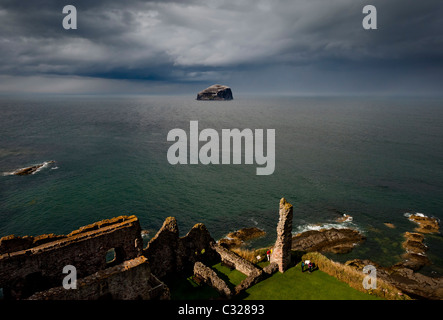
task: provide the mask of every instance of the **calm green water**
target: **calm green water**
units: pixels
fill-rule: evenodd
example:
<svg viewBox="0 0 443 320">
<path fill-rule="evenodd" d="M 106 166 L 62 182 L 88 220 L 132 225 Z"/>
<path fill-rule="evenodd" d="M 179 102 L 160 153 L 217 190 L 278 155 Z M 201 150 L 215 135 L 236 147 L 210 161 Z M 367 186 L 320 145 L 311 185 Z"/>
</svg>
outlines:
<svg viewBox="0 0 443 320">
<path fill-rule="evenodd" d="M 226 102 L 204 102 L 194 100 L 194 96 L 167 97 L 147 96 L 103 97 L 49 97 L 33 96 L 16 98 L 0 97 L 0 172 L 9 172 L 29 165 L 55 160 L 56 164 L 29 176 L 0 175 L 0 236 L 51 233 L 65 234 L 81 226 L 103 219 L 125 214 L 137 214 L 143 228 L 155 233 L 167 216 L 176 216 L 183 236 L 195 223 L 203 222 L 216 240 L 237 228 L 256 226 L 268 232 L 267 236 L 250 244 L 256 247 L 274 242 L 279 200 L 282 196 L 294 205 L 294 233 L 317 225 L 336 225 L 335 220 L 344 213 L 351 215 L 354 220 L 343 225 L 360 229 L 369 239 L 350 254 L 335 259 L 368 258 L 385 265 L 398 262 L 403 251 L 401 245 L 403 232 L 412 231 L 415 226 L 403 214 L 417 212 L 442 219 L 443 201 L 443 101 L 428 99 L 358 98 L 259 98 L 235 96 L 235 100 Z M 276 169 L 272 176 L 256 176 L 256 165 L 170 165 L 165 157 L 171 142 L 166 142 L 167 133 L 174 128 L 189 130 L 189 120 L 199 120 L 199 129 L 272 129 L 276 130 Z M 428 254 L 434 265 L 424 271 L 443 273 L 443 242 L 440 234 L 425 238 L 430 248 Z M 385 222 L 394 223 L 396 229 L 386 228 Z"/>
</svg>

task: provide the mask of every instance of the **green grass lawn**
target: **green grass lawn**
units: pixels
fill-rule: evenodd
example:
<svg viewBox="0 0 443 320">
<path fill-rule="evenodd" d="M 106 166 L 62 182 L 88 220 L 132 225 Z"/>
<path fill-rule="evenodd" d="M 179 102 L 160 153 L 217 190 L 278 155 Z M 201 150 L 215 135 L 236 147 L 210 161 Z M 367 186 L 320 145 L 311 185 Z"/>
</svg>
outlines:
<svg viewBox="0 0 443 320">
<path fill-rule="evenodd" d="M 376 300 L 380 298 L 357 290 L 329 275 L 319 269 L 311 273 L 306 271 L 302 273 L 299 263 L 297 265 L 289 269 L 284 273 L 277 272 L 268 278 L 256 284 L 235 298 L 235 299 L 256 300 Z M 168 283 L 171 293 L 172 300 L 201 300 L 216 299 L 220 297 L 219 293 L 214 289 L 207 285 L 194 282 L 191 275 L 188 277 L 183 277 Z M 210 266 L 227 284 L 232 289 L 247 277 L 236 269 L 232 270 L 218 263 Z M 258 266 L 262 267 L 266 266 L 270 262 L 263 262 Z"/>
<path fill-rule="evenodd" d="M 270 277 L 260 282 L 248 289 L 241 295 L 241 299 L 250 300 L 375 300 L 380 298 L 361 292 L 319 270 L 310 273 L 306 271 L 302 273 L 300 263 L 298 265 L 289 269 L 285 273 L 276 272 Z"/>
<path fill-rule="evenodd" d="M 235 269 L 231 270 L 231 269 L 225 266 L 221 265 L 221 263 L 218 263 L 211 266 L 211 267 L 217 274 L 231 289 L 234 289 L 236 285 L 240 284 L 243 280 L 247 278 L 248 277 L 244 274 Z"/>
</svg>

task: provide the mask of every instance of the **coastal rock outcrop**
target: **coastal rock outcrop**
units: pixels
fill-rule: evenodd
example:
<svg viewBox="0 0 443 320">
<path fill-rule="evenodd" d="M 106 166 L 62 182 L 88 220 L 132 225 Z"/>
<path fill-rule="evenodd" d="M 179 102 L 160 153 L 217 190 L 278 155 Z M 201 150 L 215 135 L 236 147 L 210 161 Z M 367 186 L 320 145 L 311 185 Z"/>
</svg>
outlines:
<svg viewBox="0 0 443 320">
<path fill-rule="evenodd" d="M 383 267 L 372 261 L 368 260 L 355 259 L 346 262 L 345 265 L 349 266 L 357 270 L 362 271 L 365 265 L 373 265 L 376 269 L 377 273 L 377 277 L 397 288 L 410 296 L 417 299 L 422 299 L 439 300 L 443 299 L 443 277 L 431 277 L 415 272 L 411 269 L 406 267 L 400 267 L 398 264 L 391 267 Z"/>
<path fill-rule="evenodd" d="M 439 224 L 437 219 L 426 216 L 422 214 L 415 214 L 413 215 L 407 215 L 408 219 L 419 225 L 415 230 L 417 232 L 405 232 L 404 235 L 405 240 L 402 245 L 406 252 L 402 256 L 402 261 L 394 265 L 393 268 L 398 269 L 409 269 L 413 271 L 418 271 L 424 266 L 432 264 L 426 254 L 428 247 L 424 244 L 425 234 L 435 233 L 439 233 Z"/>
<path fill-rule="evenodd" d="M 409 219 L 417 223 L 420 226 L 414 230 L 418 232 L 405 232 L 404 235 L 405 240 L 402 245 L 406 252 L 401 256 L 403 260 L 389 267 L 382 267 L 371 261 L 357 259 L 346 262 L 346 264 L 361 271 L 363 267 L 370 264 L 375 266 L 377 271 L 377 277 L 391 284 L 414 298 L 422 299 L 443 300 L 443 277 L 430 277 L 416 272 L 424 266 L 432 264 L 426 255 L 428 248 L 424 243 L 425 234 L 439 232 L 439 225 L 437 219 L 427 217 L 421 214 L 408 215 Z"/>
<path fill-rule="evenodd" d="M 197 100 L 215 100 L 219 101 L 228 100 L 233 100 L 233 97 L 232 92 L 230 87 L 223 85 L 215 84 L 198 93 L 197 98 Z"/>
<path fill-rule="evenodd" d="M 332 228 L 330 229 L 314 230 L 308 231 L 295 235 L 292 239 L 292 250 L 301 251 L 309 251 L 307 252 L 316 251 L 321 252 L 344 253 L 350 252 L 355 245 L 364 241 L 365 237 L 358 231 L 351 229 L 340 229 Z"/>
<path fill-rule="evenodd" d="M 395 265 L 397 268 L 401 267 L 410 269 L 416 271 L 420 269 L 424 266 L 430 264 L 430 261 L 426 255 L 428 248 L 423 242 L 424 240 L 424 234 L 407 232 L 404 234 L 405 240 L 402 244 L 403 248 L 405 249 L 406 253 L 402 255 L 403 261 Z"/>
<path fill-rule="evenodd" d="M 437 219 L 423 215 L 424 214 L 416 213 L 418 214 L 413 214 L 408 216 L 408 220 L 415 222 L 419 226 L 414 230 L 421 233 L 438 233 L 439 231 L 439 224 Z"/>
<path fill-rule="evenodd" d="M 12 171 L 12 175 L 21 175 L 19 176 L 30 175 L 36 173 L 36 172 L 44 167 L 54 163 L 56 162 L 52 160 L 43 163 L 19 169 L 13 172 Z"/>
<path fill-rule="evenodd" d="M 255 227 L 250 227 L 252 228 L 245 228 L 229 233 L 225 238 L 218 240 L 219 244 L 229 249 L 235 248 L 240 246 L 244 244 L 246 241 L 254 239 L 265 235 L 267 233 L 263 230 Z"/>
</svg>

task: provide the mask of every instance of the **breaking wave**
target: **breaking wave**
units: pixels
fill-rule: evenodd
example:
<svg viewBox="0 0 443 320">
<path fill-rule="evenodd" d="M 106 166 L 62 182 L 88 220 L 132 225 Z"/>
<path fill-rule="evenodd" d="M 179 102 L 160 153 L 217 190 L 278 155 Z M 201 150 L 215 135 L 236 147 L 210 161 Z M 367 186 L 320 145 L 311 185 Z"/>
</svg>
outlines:
<svg viewBox="0 0 443 320">
<path fill-rule="evenodd" d="M 317 224 L 307 224 L 298 226 L 292 233 L 294 235 L 302 233 L 308 231 L 317 231 L 327 229 L 353 229 L 361 232 L 363 231 L 359 229 L 357 225 L 355 225 L 352 221 L 352 216 L 351 218 L 344 221 L 340 223 L 335 222 L 331 223 Z"/>
<path fill-rule="evenodd" d="M 410 218 L 412 215 L 421 217 L 426 218 L 427 216 L 422 213 L 415 213 L 413 214 L 408 212 L 404 214 L 405 217 Z"/>
</svg>

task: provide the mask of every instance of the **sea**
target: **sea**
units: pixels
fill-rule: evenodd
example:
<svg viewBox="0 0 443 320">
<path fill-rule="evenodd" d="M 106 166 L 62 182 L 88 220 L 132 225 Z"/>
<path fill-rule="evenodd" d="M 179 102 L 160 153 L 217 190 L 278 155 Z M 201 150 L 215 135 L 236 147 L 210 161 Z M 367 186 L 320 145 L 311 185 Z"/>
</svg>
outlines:
<svg viewBox="0 0 443 320">
<path fill-rule="evenodd" d="M 293 233 L 324 228 L 353 228 L 363 233 L 367 240 L 347 254 L 327 254 L 330 258 L 342 262 L 352 259 L 369 259 L 383 266 L 389 266 L 402 260 L 404 232 L 413 231 L 416 225 L 407 218 L 408 214 L 418 213 L 441 220 L 443 216 L 443 99 L 424 97 L 298 96 L 235 95 L 233 101 L 197 101 L 194 95 L 161 96 L 151 95 L 44 95 L 0 96 L 0 236 L 15 235 L 66 234 L 82 226 L 101 220 L 123 215 L 136 215 L 147 235 L 146 241 L 158 231 L 166 217 L 176 217 L 181 235 L 185 235 L 197 223 L 204 223 L 215 240 L 225 237 L 230 232 L 247 227 L 256 227 L 266 231 L 266 235 L 247 244 L 252 249 L 274 244 L 279 216 L 279 201 L 283 197 L 294 206 Z M 220 133 L 222 129 L 275 129 L 275 171 L 270 175 L 256 175 L 257 164 L 169 164 L 167 153 L 173 142 L 167 141 L 168 132 L 178 127 L 189 133 L 190 121 L 198 121 L 199 129 L 211 128 Z M 426 235 L 427 254 L 432 263 L 420 271 L 429 275 L 443 275 L 443 239 L 441 234 Z M 46 164 L 33 174 L 24 176 L 11 175 L 15 170 L 37 164 Z M 353 217 L 344 222 L 337 222 L 345 214 Z"/>
</svg>

